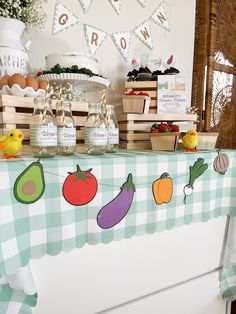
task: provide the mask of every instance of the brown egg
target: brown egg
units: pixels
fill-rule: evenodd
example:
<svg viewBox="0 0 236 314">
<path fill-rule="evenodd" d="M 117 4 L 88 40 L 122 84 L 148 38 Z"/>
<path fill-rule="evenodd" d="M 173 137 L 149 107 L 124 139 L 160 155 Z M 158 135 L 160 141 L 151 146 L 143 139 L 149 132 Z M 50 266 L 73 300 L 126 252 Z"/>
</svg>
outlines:
<svg viewBox="0 0 236 314">
<path fill-rule="evenodd" d="M 10 88 L 11 87 L 12 87 L 13 84 L 18 84 L 23 90 L 26 86 L 26 80 L 24 76 L 18 73 L 17 73 L 13 75 L 9 78 L 8 84 Z"/>
<path fill-rule="evenodd" d="M 10 75 L 6 74 L 5 74 L 0 81 L 0 88 L 1 90 L 4 85 L 8 85 L 8 81 L 10 77 Z"/>
<path fill-rule="evenodd" d="M 30 87 L 32 87 L 36 92 L 38 89 L 38 82 L 34 77 L 30 76 L 26 78 L 26 85 Z"/>
<path fill-rule="evenodd" d="M 38 83 L 39 89 L 42 89 L 46 91 L 48 86 L 49 82 L 45 80 L 43 80 Z"/>
</svg>

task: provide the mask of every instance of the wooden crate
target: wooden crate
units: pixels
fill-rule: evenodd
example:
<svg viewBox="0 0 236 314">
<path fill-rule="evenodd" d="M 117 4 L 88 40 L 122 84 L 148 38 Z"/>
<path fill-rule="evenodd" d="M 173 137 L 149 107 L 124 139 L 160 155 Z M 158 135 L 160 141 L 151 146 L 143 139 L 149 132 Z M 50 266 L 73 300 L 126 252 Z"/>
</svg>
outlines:
<svg viewBox="0 0 236 314">
<path fill-rule="evenodd" d="M 120 148 L 129 149 L 151 149 L 150 137 L 149 132 L 152 125 L 157 122 L 172 122 L 180 126 L 180 131 L 184 132 L 190 129 L 196 129 L 195 122 L 197 118 L 196 115 L 190 114 L 179 115 L 175 114 L 166 115 L 150 114 L 121 114 L 123 115 L 118 115 L 118 119 L 120 132 Z"/>
<path fill-rule="evenodd" d="M 148 93 L 151 99 L 151 101 L 149 109 L 149 113 L 157 113 L 157 81 L 133 81 L 129 82 L 126 82 L 125 85 L 126 93 L 129 93 L 130 91 L 139 92 L 143 91 L 144 92 Z"/>
<path fill-rule="evenodd" d="M 24 144 L 29 144 L 29 127 L 34 107 L 33 97 L 22 97 L 18 96 L 2 95 L 0 98 L 0 124 L 1 132 L 4 133 L 9 130 L 17 128 L 22 130 L 25 136 Z M 76 126 L 77 132 L 76 131 L 77 142 L 79 143 L 83 142 L 83 133 L 82 128 L 85 124 L 88 112 L 88 104 L 84 102 L 72 102 L 72 111 Z M 52 101 L 52 108 L 55 114 L 55 107 L 56 101 Z"/>
</svg>

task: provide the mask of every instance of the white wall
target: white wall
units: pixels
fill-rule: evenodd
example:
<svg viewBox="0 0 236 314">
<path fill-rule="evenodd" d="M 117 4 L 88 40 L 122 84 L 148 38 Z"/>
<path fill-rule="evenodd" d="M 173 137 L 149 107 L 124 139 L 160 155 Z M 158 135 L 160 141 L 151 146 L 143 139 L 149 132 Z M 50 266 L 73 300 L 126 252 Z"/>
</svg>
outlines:
<svg viewBox="0 0 236 314">
<path fill-rule="evenodd" d="M 172 31 L 170 33 L 152 22 L 150 24 L 155 49 L 151 50 L 147 47 L 133 35 L 131 36 L 130 58 L 129 62 L 125 62 L 109 35 L 98 51 L 97 56 L 100 72 L 110 80 L 116 91 L 109 91 L 109 100 L 115 103 L 120 100 L 120 97 L 124 90 L 124 82 L 128 71 L 131 67 L 131 62 L 132 58 L 144 53 L 150 54 L 150 60 L 159 57 L 167 57 L 173 53 L 176 58 L 176 62 L 175 66 L 187 77 L 188 98 L 190 102 L 191 90 L 193 51 L 194 35 L 195 13 L 195 0 L 168 0 L 167 3 L 169 20 Z M 45 56 L 51 53 L 77 51 L 85 53 L 89 53 L 84 33 L 83 23 L 92 25 L 105 31 L 110 34 L 114 32 L 131 30 L 138 25 L 146 20 L 154 11 L 161 2 L 156 0 L 146 0 L 147 4 L 145 8 L 141 7 L 137 0 L 122 0 L 122 7 L 120 16 L 116 14 L 108 0 L 93 0 L 88 15 L 84 14 L 83 10 L 78 0 L 60 0 L 60 2 L 74 12 L 78 17 L 81 22 L 69 29 L 52 36 L 52 29 L 55 1 L 50 1 L 44 6 L 48 16 L 45 28 L 39 31 L 34 31 L 24 36 L 32 40 L 32 46 L 30 53 L 31 66 L 36 68 L 45 66 Z"/>
</svg>

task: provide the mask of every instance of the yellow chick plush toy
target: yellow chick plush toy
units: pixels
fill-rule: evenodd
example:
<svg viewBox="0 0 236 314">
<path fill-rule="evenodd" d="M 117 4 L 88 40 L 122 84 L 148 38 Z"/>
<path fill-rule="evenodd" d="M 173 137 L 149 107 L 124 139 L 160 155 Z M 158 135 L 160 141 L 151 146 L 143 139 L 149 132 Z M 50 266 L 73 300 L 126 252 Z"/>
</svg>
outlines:
<svg viewBox="0 0 236 314">
<path fill-rule="evenodd" d="M 2 158 L 5 159 L 17 158 L 21 158 L 21 156 L 17 156 L 16 154 L 22 150 L 22 140 L 24 139 L 24 135 L 23 134 L 20 130 L 15 129 L 10 131 L 9 131 L 4 135 L 0 137 L 0 151 L 3 153 Z"/>
<path fill-rule="evenodd" d="M 197 151 L 196 149 L 198 142 L 198 135 L 197 131 L 193 130 L 188 130 L 186 134 L 182 139 L 183 147 L 184 145 L 184 150 L 188 152 L 193 152 Z"/>
</svg>

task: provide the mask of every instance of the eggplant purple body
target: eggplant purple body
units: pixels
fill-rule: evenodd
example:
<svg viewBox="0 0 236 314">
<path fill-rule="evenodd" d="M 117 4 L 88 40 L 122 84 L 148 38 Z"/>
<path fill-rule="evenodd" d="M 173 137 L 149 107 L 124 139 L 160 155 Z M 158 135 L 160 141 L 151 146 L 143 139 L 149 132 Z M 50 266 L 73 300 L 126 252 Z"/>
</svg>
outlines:
<svg viewBox="0 0 236 314">
<path fill-rule="evenodd" d="M 132 181 L 132 174 L 129 174 L 126 182 L 122 185 L 120 193 L 110 202 L 102 208 L 99 212 L 97 216 L 97 222 L 100 227 L 104 229 L 107 229 L 112 227 L 119 223 L 126 215 L 128 212 L 130 208 L 132 203 L 135 190 L 135 187 Z"/>
</svg>

